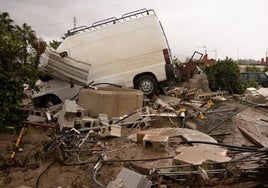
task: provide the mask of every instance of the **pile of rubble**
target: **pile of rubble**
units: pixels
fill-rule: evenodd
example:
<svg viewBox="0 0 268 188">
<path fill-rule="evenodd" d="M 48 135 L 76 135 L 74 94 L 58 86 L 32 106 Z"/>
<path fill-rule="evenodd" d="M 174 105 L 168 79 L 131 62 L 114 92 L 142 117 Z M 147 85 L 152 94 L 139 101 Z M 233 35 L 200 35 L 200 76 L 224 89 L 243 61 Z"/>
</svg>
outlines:
<svg viewBox="0 0 268 188">
<path fill-rule="evenodd" d="M 268 135 L 267 102 L 261 104 L 244 101 L 249 97 L 240 98 L 229 96 L 227 92 L 203 92 L 196 88 L 184 87 L 179 87 L 168 90 L 167 96 L 161 95 L 150 100 L 144 97 L 140 91 L 129 89 L 112 88 L 82 89 L 79 94 L 78 102 L 67 100 L 62 104 L 43 109 L 26 108 L 25 112 L 28 117 L 16 141 L 15 147 L 10 147 L 0 153 L 3 159 L 2 163 L 3 173 L 1 186 L 8 187 L 18 187 L 13 174 L 22 178 L 20 185 L 32 187 L 65 187 L 69 186 L 78 187 L 107 187 L 111 188 L 124 187 L 141 187 L 216 186 L 222 185 L 231 186 L 238 184 L 244 186 L 267 186 L 268 182 L 265 175 L 268 170 L 267 162 L 268 158 Z M 72 166 L 72 174 L 62 180 L 64 174 L 62 168 Z M 41 131 L 39 139 L 32 134 L 35 130 Z M 11 169 L 17 165 L 21 173 Z M 47 168 L 41 165 L 47 163 Z"/>
</svg>

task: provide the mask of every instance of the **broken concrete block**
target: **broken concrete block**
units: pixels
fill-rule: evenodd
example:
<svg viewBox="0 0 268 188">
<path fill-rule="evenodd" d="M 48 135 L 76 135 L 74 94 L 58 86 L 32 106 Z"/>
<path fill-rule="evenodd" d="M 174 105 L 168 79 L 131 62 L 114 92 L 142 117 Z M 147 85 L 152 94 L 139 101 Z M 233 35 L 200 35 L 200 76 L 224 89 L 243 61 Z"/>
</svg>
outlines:
<svg viewBox="0 0 268 188">
<path fill-rule="evenodd" d="M 158 135 L 146 134 L 143 139 L 143 146 L 146 148 L 153 148 L 157 150 L 166 151 L 167 147 L 167 143 L 169 138 L 168 136 Z"/>
<path fill-rule="evenodd" d="M 152 182 L 150 181 L 144 176 L 140 174 L 126 168 L 122 168 L 122 169 L 118 175 L 117 174 L 116 180 L 109 183 L 107 187 L 108 188 L 118 188 L 119 185 L 119 187 L 128 188 L 149 188 L 152 186 Z"/>
<path fill-rule="evenodd" d="M 88 89 L 84 89 L 80 90 L 78 100 L 78 104 L 85 109 L 88 110 L 89 116 L 96 117 L 100 114 L 107 114 L 109 118 L 115 117 L 119 117 L 124 115 L 129 114 L 138 109 L 142 107 L 143 101 L 143 94 L 141 91 L 132 89 L 105 87 L 107 88 L 100 88 L 96 90 Z"/>
<path fill-rule="evenodd" d="M 144 131 L 140 131 L 136 133 L 136 139 L 137 137 L 136 142 L 139 143 L 143 143 L 143 139 L 146 134 L 152 134 L 150 132 Z"/>
<path fill-rule="evenodd" d="M 216 146 L 199 145 L 197 146 L 184 146 L 177 149 L 176 152 L 178 155 L 174 157 L 173 162 L 175 164 L 201 164 L 206 161 L 223 162 L 225 162 L 230 160 L 232 159 L 226 156 L 227 152 L 227 150 L 223 148 Z"/>
<path fill-rule="evenodd" d="M 110 135 L 113 136 L 117 137 L 121 137 L 122 131 L 122 127 L 118 125 L 111 125 L 110 128 Z"/>
<path fill-rule="evenodd" d="M 109 125 L 109 121 L 108 116 L 107 114 L 99 114 L 98 117 L 100 124 L 104 126 L 108 126 Z"/>
<path fill-rule="evenodd" d="M 75 121 L 75 128 L 80 129 L 80 128 L 91 127 L 98 127 L 99 125 L 99 121 L 100 120 L 89 117 L 83 117 L 82 119 L 80 118 L 76 118 Z"/>
<path fill-rule="evenodd" d="M 77 110 L 77 116 L 78 118 L 82 118 L 86 116 L 88 116 L 88 114 L 86 110 L 84 108 L 78 107 Z"/>
<path fill-rule="evenodd" d="M 60 126 L 60 130 L 61 132 L 63 128 L 73 128 L 74 126 L 74 121 L 76 116 L 77 110 L 77 105 L 75 101 L 70 100 L 66 100 L 64 104 L 61 112 L 58 119 L 58 122 Z"/>
<path fill-rule="evenodd" d="M 110 136 L 110 127 L 106 126 L 102 126 L 101 128 L 100 126 L 100 132 L 99 133 L 101 137 L 105 137 Z"/>
</svg>

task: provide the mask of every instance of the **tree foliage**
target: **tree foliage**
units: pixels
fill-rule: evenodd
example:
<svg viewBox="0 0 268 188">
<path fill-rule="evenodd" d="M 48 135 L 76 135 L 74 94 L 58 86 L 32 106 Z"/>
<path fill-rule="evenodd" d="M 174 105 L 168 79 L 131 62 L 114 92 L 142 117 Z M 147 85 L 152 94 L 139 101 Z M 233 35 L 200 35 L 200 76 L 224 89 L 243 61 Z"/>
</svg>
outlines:
<svg viewBox="0 0 268 188">
<path fill-rule="evenodd" d="M 245 71 L 246 72 L 261 72 L 261 69 L 257 67 L 254 65 L 252 66 L 246 66 Z"/>
<path fill-rule="evenodd" d="M 33 55 L 31 62 L 32 60 L 32 63 L 36 66 L 34 67 L 38 67 L 39 61 L 42 53 L 44 53 L 47 46 L 47 43 L 41 38 L 36 38 L 32 41 L 31 42 L 31 47 L 34 49 L 32 53 L 34 56 Z"/>
<path fill-rule="evenodd" d="M 247 64 L 250 65 L 259 64 L 262 62 L 260 60 L 250 59 L 238 59 L 237 62 L 239 64 L 245 65 Z"/>
<path fill-rule="evenodd" d="M 242 82 L 239 78 L 240 74 L 240 71 L 238 65 L 231 59 L 227 58 L 224 60 L 220 60 L 205 69 L 205 71 L 207 75 L 209 83 L 209 86 L 212 91 L 221 90 L 227 91 L 232 94 L 239 94 L 243 92 L 244 88 Z"/>
<path fill-rule="evenodd" d="M 36 39 L 35 32 L 26 23 L 21 27 L 15 24 L 7 12 L 0 12 L 0 83 L 0 106 L 1 110 L 0 117 L 0 125 L 17 125 L 20 121 L 22 117 L 22 113 L 20 111 L 21 103 L 24 97 L 25 97 L 23 84 L 29 84 L 30 88 L 33 88 L 36 80 L 38 77 L 38 72 L 36 68 L 32 63 L 28 62 L 29 48 L 30 43 Z"/>
<path fill-rule="evenodd" d="M 54 49 L 56 50 L 61 43 L 62 42 L 55 40 L 53 40 L 49 42 L 49 46 Z"/>
</svg>

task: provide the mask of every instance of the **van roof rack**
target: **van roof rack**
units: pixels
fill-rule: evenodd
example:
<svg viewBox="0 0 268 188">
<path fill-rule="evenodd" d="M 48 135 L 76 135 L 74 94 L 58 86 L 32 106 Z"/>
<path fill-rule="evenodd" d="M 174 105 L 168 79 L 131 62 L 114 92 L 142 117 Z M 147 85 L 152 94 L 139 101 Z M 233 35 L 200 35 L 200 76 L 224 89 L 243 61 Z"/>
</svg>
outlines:
<svg viewBox="0 0 268 188">
<path fill-rule="evenodd" d="M 90 26 L 82 26 L 71 29 L 65 34 L 66 37 L 74 35 L 79 33 L 83 31 L 84 32 L 88 30 L 95 30 L 101 27 L 102 27 L 114 24 L 119 23 L 140 17 L 153 14 L 156 15 L 155 11 L 152 9 L 146 10 L 148 9 L 144 8 L 139 10 L 138 10 L 124 14 L 119 18 L 113 17 L 102 20 L 95 22 Z"/>
</svg>

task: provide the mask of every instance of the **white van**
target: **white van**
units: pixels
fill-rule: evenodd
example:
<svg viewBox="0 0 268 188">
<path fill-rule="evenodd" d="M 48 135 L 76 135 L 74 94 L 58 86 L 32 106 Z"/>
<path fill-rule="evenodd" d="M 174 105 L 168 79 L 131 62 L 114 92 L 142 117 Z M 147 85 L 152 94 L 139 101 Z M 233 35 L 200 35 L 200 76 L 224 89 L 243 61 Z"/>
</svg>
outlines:
<svg viewBox="0 0 268 188">
<path fill-rule="evenodd" d="M 172 62 L 170 50 L 165 34 L 160 22 L 153 10 L 142 9 L 137 11 L 131 12 L 123 15 L 119 18 L 110 18 L 94 23 L 90 27 L 84 26 L 69 30 L 65 38 L 55 52 L 48 50 L 41 57 L 40 64 L 40 68 L 46 71 L 48 75 L 59 80 L 81 86 L 105 84 L 112 84 L 139 89 L 144 92 L 145 95 L 150 96 L 154 95 L 158 88 L 160 82 L 174 78 L 174 66 Z M 58 99 L 53 101 L 64 101 L 66 98 L 66 92 L 64 96 L 54 90 L 51 92 L 46 87 L 46 92 L 42 91 L 42 95 L 37 94 L 33 97 L 39 98 L 39 101 L 45 101 L 46 95 L 57 98 Z M 49 83 L 53 80 L 49 80 L 46 84 L 59 89 L 61 87 L 54 84 Z M 80 88 L 74 87 L 68 87 L 68 90 L 77 90 Z"/>
</svg>

